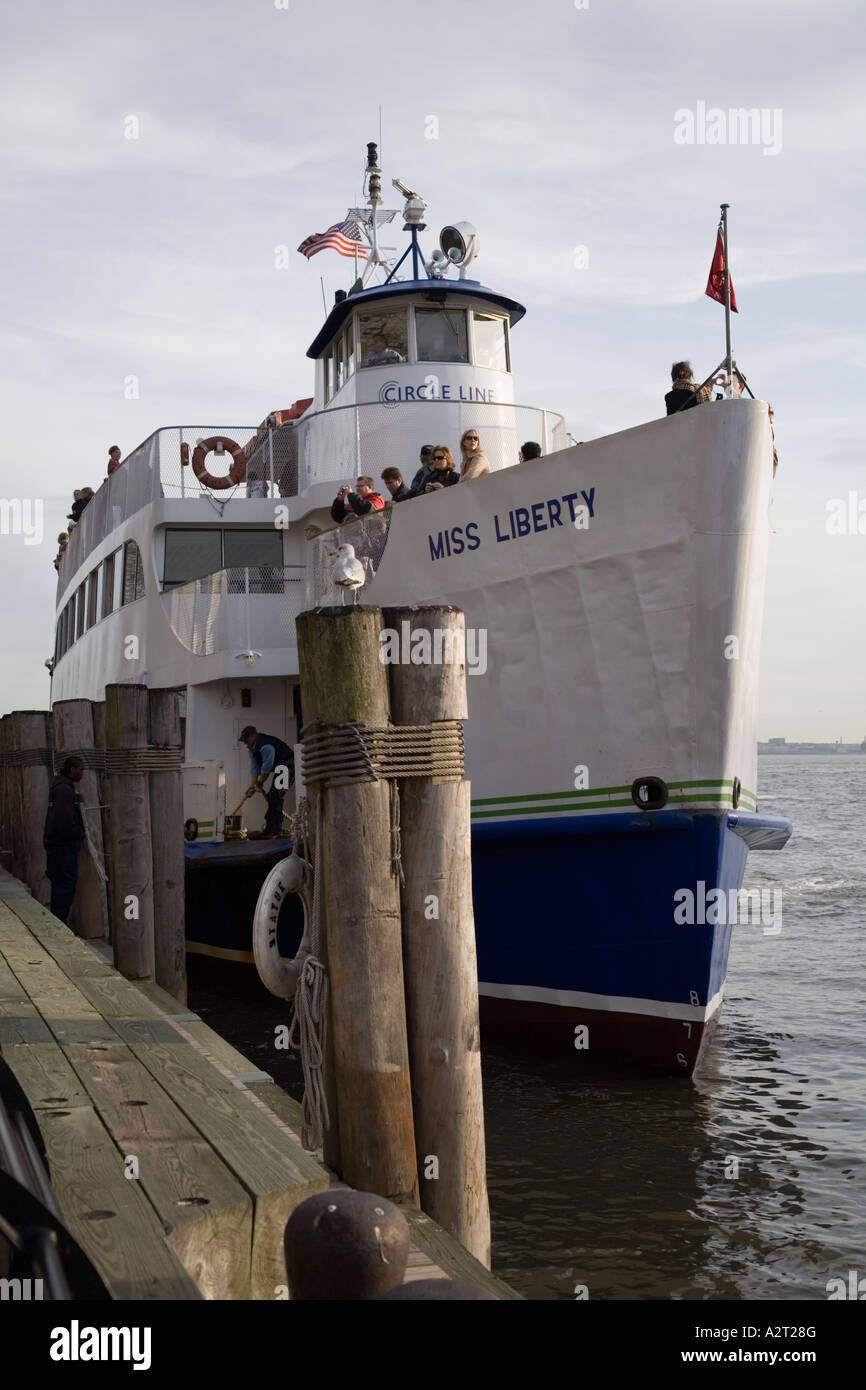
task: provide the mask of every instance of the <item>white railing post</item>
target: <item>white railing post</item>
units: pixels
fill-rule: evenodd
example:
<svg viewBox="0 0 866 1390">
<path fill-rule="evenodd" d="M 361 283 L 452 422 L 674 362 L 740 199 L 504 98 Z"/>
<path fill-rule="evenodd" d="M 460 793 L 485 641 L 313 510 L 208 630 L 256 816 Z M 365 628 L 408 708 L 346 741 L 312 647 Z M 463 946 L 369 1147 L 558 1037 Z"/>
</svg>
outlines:
<svg viewBox="0 0 866 1390">
<path fill-rule="evenodd" d="M 246 645 L 247 652 L 252 651 L 251 636 L 250 594 L 249 583 L 249 567 L 244 567 L 245 589 Z"/>
<path fill-rule="evenodd" d="M 549 443 L 548 416 L 547 409 L 542 409 L 542 433 L 543 439 L 542 446 L 542 450 L 545 455 L 549 453 Z"/>
<path fill-rule="evenodd" d="M 269 496 L 273 496 L 274 481 L 273 470 L 273 430 L 269 425 L 268 430 L 268 445 L 269 467 Z"/>
<path fill-rule="evenodd" d="M 181 490 L 181 498 L 185 498 L 185 482 L 183 461 L 182 456 L 183 434 L 183 427 L 178 427 L 178 433 L 179 445 L 178 456 L 180 468 Z"/>
</svg>

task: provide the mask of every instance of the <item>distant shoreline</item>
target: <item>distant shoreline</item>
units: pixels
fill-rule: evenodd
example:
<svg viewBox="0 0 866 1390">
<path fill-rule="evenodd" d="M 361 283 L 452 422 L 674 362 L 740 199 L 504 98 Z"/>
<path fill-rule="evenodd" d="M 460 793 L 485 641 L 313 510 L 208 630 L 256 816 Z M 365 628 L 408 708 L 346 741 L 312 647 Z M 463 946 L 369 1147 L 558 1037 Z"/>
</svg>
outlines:
<svg viewBox="0 0 866 1390">
<path fill-rule="evenodd" d="M 866 753 L 866 739 L 861 743 L 822 743 L 774 742 L 758 742 L 758 753 L 773 755 L 800 754 L 839 754 Z"/>
</svg>

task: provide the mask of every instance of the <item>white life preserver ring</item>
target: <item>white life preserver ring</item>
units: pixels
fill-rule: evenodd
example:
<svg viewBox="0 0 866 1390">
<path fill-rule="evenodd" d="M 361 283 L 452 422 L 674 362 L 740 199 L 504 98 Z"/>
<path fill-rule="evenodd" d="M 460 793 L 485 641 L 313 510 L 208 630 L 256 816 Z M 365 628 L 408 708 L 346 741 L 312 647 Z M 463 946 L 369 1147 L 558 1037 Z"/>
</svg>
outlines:
<svg viewBox="0 0 866 1390">
<path fill-rule="evenodd" d="M 265 987 L 278 998 L 289 999 L 294 996 L 299 976 L 299 968 L 296 959 L 284 957 L 279 952 L 277 932 L 281 908 L 288 893 L 299 893 L 304 911 L 304 937 L 306 937 L 308 915 L 307 870 L 303 860 L 293 854 L 276 864 L 266 878 L 259 895 L 253 921 L 253 949 L 256 968 Z"/>
</svg>

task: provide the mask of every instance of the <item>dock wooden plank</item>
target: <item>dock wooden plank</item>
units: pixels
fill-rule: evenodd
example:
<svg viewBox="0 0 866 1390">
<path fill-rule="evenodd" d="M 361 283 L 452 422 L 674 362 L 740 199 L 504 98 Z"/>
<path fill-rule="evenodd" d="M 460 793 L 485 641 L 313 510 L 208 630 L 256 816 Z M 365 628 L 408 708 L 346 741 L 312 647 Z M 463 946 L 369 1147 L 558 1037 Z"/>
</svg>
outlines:
<svg viewBox="0 0 866 1390">
<path fill-rule="evenodd" d="M 286 1222 L 299 1202 L 328 1188 L 328 1175 L 316 1160 L 297 1147 L 245 1091 L 225 1077 L 170 1024 L 155 1005 L 149 1005 L 156 1017 L 141 1007 L 141 992 L 119 976 L 110 981 L 87 979 L 80 981 L 81 992 L 109 1018 L 119 1035 L 201 1133 L 211 1143 L 255 1201 L 252 1250 L 251 1297 L 273 1299 L 275 1286 L 286 1283 L 283 1237 Z"/>
<path fill-rule="evenodd" d="M 493 1274 L 455 1239 L 423 1212 L 416 1208 L 401 1204 L 401 1209 L 409 1222 L 413 1244 L 429 1262 L 448 1278 L 467 1281 L 486 1288 L 502 1300 L 522 1300 L 522 1295 Z M 440 1276 L 436 1274 L 428 1272 L 423 1261 L 416 1257 L 410 1263 L 406 1281 Z"/>
<path fill-rule="evenodd" d="M 138 1163 L 139 1182 L 163 1223 L 168 1241 L 206 1299 L 246 1299 L 249 1295 L 249 1271 L 252 1243 L 253 1205 L 250 1196 L 213 1150 L 125 1045 L 119 1044 L 92 1049 L 79 1044 L 67 1045 L 65 1052 L 123 1158 L 134 1157 Z"/>
<path fill-rule="evenodd" d="M 22 982 L 5 961 L 0 963 L 0 1030 L 9 1043 L 3 1053 L 22 1085 L 38 1117 L 56 1118 L 59 1105 L 74 1111 L 92 1105 L 114 1146 L 115 1166 L 122 1176 L 125 1156 L 134 1154 L 140 1167 L 138 1180 L 175 1252 L 204 1295 L 210 1298 L 243 1298 L 248 1296 L 252 1235 L 252 1202 L 242 1186 L 137 1060 L 104 1025 L 98 1013 L 77 991 L 54 960 L 42 957 L 41 942 L 23 940 L 7 920 L 3 935 L 5 951 L 21 972 Z M 93 1034 L 93 1021 L 98 1019 L 103 1030 L 95 1043 L 69 1041 L 70 1017 Z M 29 982 L 35 999 L 28 999 L 23 982 Z M 131 1187 L 136 1180 L 123 1177 Z"/>
<path fill-rule="evenodd" d="M 115 1299 L 152 1300 L 201 1298 L 197 1288 L 166 1241 L 160 1220 L 139 1184 L 125 1179 L 117 1148 L 91 1105 L 72 1108 L 44 1108 L 37 1114 L 48 1157 L 52 1181 L 68 1229 L 85 1250 Z"/>
</svg>

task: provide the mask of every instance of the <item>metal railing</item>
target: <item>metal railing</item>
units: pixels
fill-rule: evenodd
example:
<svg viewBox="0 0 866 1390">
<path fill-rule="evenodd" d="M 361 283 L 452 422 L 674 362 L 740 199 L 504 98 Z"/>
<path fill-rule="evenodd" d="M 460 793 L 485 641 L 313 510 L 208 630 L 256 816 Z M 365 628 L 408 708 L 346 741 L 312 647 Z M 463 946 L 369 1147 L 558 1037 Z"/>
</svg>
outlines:
<svg viewBox="0 0 866 1390">
<path fill-rule="evenodd" d="M 346 543 L 351 544 L 365 572 L 365 580 L 359 594 L 374 578 L 386 546 L 392 513 L 390 509 L 382 512 L 372 512 L 361 518 L 355 518 L 326 531 L 307 544 L 307 556 L 305 600 L 308 607 L 339 605 L 353 601 L 352 593 L 336 583 L 331 575 L 338 546 Z"/>
<path fill-rule="evenodd" d="M 191 453 L 197 439 L 220 435 L 231 437 L 242 443 L 256 432 L 249 426 L 238 427 L 208 426 L 163 429 L 156 431 L 126 457 L 118 468 L 103 482 L 81 514 L 78 524 L 73 528 L 58 571 L 58 596 L 95 547 L 131 516 L 153 501 L 165 497 L 201 495 L 202 489 L 191 468 L 181 466 L 180 444 L 189 443 Z"/>
<path fill-rule="evenodd" d="M 303 566 L 260 566 L 228 568 L 174 587 L 164 592 L 162 598 L 164 610 L 174 633 L 183 646 L 196 655 L 209 655 L 223 651 L 232 651 L 239 657 L 261 655 L 265 650 L 292 647 L 296 644 L 294 621 L 305 605 Z"/>
<path fill-rule="evenodd" d="M 564 416 L 541 408 L 490 402 L 428 400 L 389 404 L 381 401 L 328 408 L 276 426 L 184 426 L 159 429 L 138 446 L 96 492 L 73 530 L 58 572 L 58 598 L 93 549 L 137 511 L 159 498 L 205 498 L 221 512 L 219 504 L 254 497 L 294 497 L 315 484 L 344 482 L 363 473 L 373 476 L 377 484 L 384 466 L 397 465 L 412 479 L 422 443 L 448 443 L 459 469 L 459 438 L 470 424 L 480 431 L 482 448 L 494 471 L 516 463 L 518 450 L 525 440 L 536 439 L 545 454 L 568 447 Z M 246 478 L 239 484 L 215 491 L 205 487 L 183 459 L 185 445 L 190 459 L 199 441 L 216 436 L 229 438 L 246 451 Z M 210 454 L 205 465 L 213 475 L 227 474 L 232 460 L 226 455 L 219 461 Z"/>
</svg>

